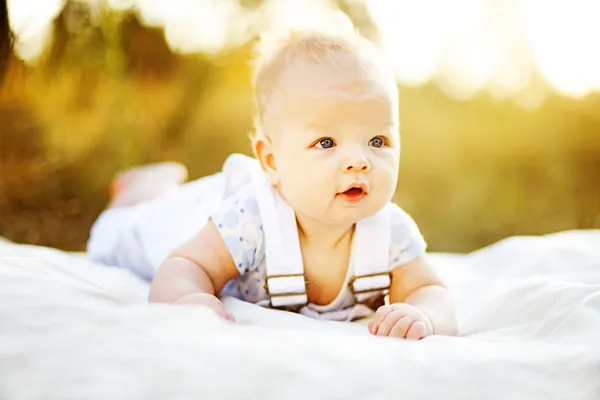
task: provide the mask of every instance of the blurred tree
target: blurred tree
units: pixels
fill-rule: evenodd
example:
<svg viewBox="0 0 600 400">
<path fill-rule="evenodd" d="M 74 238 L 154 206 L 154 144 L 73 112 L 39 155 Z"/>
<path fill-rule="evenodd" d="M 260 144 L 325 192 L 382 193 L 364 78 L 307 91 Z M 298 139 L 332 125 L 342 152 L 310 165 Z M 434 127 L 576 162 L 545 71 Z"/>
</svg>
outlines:
<svg viewBox="0 0 600 400">
<path fill-rule="evenodd" d="M 138 76 L 142 79 L 150 81 L 154 80 L 161 81 L 167 81 L 176 78 L 180 60 L 178 56 L 171 51 L 165 38 L 164 29 L 155 27 L 146 26 L 141 23 L 137 14 L 133 13 L 129 13 L 122 20 L 121 32 L 122 38 L 121 38 L 128 76 Z"/>
<path fill-rule="evenodd" d="M 193 178 L 217 171 L 231 152 L 249 152 L 248 135 L 252 128 L 253 96 L 248 58 L 252 51 L 252 41 L 218 55 L 182 54 L 172 51 L 164 28 L 146 25 L 137 10 L 118 11 L 109 7 L 89 7 L 103 2 L 68 0 L 53 22 L 53 38 L 37 61 L 26 64 L 19 59 L 8 19 L 7 0 L 0 1 L 0 235 L 18 242 L 50 246 L 68 250 L 84 250 L 89 228 L 108 200 L 108 183 L 116 171 L 140 163 L 171 160 L 184 162 Z M 433 83 L 419 87 L 401 87 L 403 146 L 401 177 L 396 200 L 417 220 L 433 251 L 470 251 L 511 235 L 546 233 L 566 229 L 600 227 L 600 119 L 598 94 L 578 101 L 552 94 L 538 109 L 527 111 L 513 103 L 482 96 L 466 101 L 455 101 Z M 377 41 L 379 34 L 362 0 L 330 0 L 349 16 L 361 34 Z M 238 0 L 248 13 L 259 13 L 261 5 L 273 0 Z"/>
<path fill-rule="evenodd" d="M 0 84 L 1 84 L 10 60 L 12 56 L 13 35 L 10 26 L 8 16 L 8 9 L 7 0 L 2 0 L 0 3 Z"/>
</svg>

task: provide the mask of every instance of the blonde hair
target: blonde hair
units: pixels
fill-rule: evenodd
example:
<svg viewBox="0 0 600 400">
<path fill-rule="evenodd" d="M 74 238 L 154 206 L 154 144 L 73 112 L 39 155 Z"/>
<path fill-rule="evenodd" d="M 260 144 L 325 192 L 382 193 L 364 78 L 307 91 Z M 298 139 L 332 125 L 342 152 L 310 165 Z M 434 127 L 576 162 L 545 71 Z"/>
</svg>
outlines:
<svg viewBox="0 0 600 400">
<path fill-rule="evenodd" d="M 259 44 L 255 49 L 253 82 L 255 95 L 256 114 L 254 120 L 254 131 L 251 137 L 254 145 L 258 139 L 266 139 L 263 130 L 262 116 L 270 98 L 278 84 L 278 80 L 283 71 L 292 63 L 298 59 L 319 64 L 335 66 L 335 60 L 331 56 L 337 53 L 346 53 L 354 59 L 353 67 L 362 73 L 370 73 L 374 71 L 373 65 L 380 64 L 381 58 L 373 44 L 361 36 L 353 29 L 346 29 L 335 32 L 330 32 L 319 30 L 291 30 L 283 32 L 270 32 L 262 36 Z"/>
</svg>

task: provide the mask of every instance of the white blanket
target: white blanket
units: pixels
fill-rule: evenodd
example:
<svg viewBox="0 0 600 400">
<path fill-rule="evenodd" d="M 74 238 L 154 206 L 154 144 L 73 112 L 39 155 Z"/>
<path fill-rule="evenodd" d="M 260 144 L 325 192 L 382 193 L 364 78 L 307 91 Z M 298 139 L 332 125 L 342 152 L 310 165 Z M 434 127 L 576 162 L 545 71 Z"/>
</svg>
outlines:
<svg viewBox="0 0 600 400">
<path fill-rule="evenodd" d="M 237 318 L 237 324 L 222 322 L 204 308 L 146 304 L 147 284 L 124 270 L 95 265 L 79 256 L 39 247 L 0 243 L 0 399 L 326 399 L 401 399 L 600 399 L 600 231 L 574 231 L 543 237 L 521 237 L 509 239 L 469 255 L 431 255 L 455 296 L 461 327 L 460 338 L 432 337 L 418 342 L 368 336 L 365 325 L 314 321 L 298 315 L 269 310 L 228 298 L 224 302 Z"/>
</svg>

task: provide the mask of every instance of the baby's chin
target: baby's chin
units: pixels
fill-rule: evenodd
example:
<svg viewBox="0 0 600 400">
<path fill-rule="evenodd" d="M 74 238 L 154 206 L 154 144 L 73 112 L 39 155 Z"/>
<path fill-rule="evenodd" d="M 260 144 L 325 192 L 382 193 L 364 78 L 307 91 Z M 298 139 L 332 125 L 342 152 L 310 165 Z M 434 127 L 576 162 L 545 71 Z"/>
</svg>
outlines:
<svg viewBox="0 0 600 400">
<path fill-rule="evenodd" d="M 342 205 L 334 208 L 336 210 L 330 210 L 329 216 L 326 219 L 328 223 L 333 226 L 348 226 L 353 225 L 362 220 L 370 217 L 374 215 L 382 209 L 384 205 L 374 204 L 359 204 L 357 205 Z"/>
</svg>

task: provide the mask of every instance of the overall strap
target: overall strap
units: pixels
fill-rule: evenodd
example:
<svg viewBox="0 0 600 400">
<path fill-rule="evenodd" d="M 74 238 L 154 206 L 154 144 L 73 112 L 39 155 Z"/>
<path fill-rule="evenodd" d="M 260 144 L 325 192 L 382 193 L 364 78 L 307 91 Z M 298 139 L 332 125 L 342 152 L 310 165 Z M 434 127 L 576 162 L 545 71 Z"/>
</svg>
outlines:
<svg viewBox="0 0 600 400">
<path fill-rule="evenodd" d="M 357 222 L 354 235 L 351 260 L 354 274 L 349 283 L 349 287 L 357 302 L 361 303 L 379 292 L 387 292 L 391 284 L 390 257 L 391 233 L 391 214 L 389 205 L 370 217 Z"/>
<path fill-rule="evenodd" d="M 302 257 L 295 215 L 294 211 L 280 196 L 260 168 L 253 172 L 253 181 L 262 222 L 262 228 L 264 236 L 266 264 L 265 288 L 270 299 L 270 306 L 274 308 L 296 308 L 306 305 L 308 302 Z"/>
</svg>

